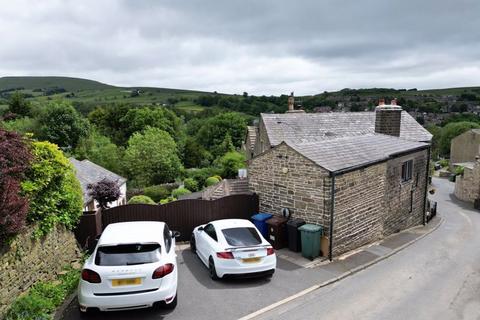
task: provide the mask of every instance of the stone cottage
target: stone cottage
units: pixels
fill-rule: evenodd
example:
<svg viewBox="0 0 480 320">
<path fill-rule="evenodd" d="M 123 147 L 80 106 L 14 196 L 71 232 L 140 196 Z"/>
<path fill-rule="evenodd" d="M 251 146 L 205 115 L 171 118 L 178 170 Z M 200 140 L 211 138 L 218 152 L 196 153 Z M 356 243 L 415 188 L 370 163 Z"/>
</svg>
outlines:
<svg viewBox="0 0 480 320">
<path fill-rule="evenodd" d="M 452 139 L 451 143 L 450 156 L 450 163 L 452 168 L 456 165 L 461 165 L 464 163 L 469 163 L 469 165 L 473 165 L 477 156 L 479 155 L 480 141 L 480 129 L 471 129 L 456 137 Z"/>
<path fill-rule="evenodd" d="M 289 106 L 289 112 L 282 114 L 261 114 L 252 158 L 249 162 L 249 188 L 260 196 L 260 211 L 281 214 L 283 208 L 288 208 L 293 217 L 302 218 L 308 222 L 322 225 L 329 240 L 329 257 L 336 256 L 404 229 L 424 223 L 431 135 L 393 100 L 390 106 L 381 101 L 375 112 L 339 113 L 322 113 L 308 114 Z"/>
<path fill-rule="evenodd" d="M 108 207 L 114 207 L 126 204 L 127 183 L 127 179 L 116 174 L 86 159 L 81 161 L 73 158 L 68 158 L 75 168 L 76 176 L 80 183 L 82 189 L 84 206 L 84 211 L 94 211 L 98 209 L 98 202 L 89 195 L 88 185 L 98 183 L 103 179 L 107 179 L 118 183 L 120 190 L 120 196 L 118 200 L 108 203 Z"/>
</svg>

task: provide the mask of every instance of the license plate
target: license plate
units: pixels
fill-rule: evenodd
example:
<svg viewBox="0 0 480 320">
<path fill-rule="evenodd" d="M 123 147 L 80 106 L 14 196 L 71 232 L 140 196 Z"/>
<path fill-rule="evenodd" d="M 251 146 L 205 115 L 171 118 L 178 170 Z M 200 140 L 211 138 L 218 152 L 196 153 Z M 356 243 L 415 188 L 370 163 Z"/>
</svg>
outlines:
<svg viewBox="0 0 480 320">
<path fill-rule="evenodd" d="M 112 285 L 113 287 L 120 286 L 133 285 L 137 285 L 141 284 L 141 278 L 132 278 L 128 279 L 113 279 L 112 281 Z"/>
<path fill-rule="evenodd" d="M 242 259 L 242 262 L 247 263 L 255 263 L 260 261 L 260 258 L 258 257 L 254 257 L 256 258 L 246 258 Z"/>
</svg>

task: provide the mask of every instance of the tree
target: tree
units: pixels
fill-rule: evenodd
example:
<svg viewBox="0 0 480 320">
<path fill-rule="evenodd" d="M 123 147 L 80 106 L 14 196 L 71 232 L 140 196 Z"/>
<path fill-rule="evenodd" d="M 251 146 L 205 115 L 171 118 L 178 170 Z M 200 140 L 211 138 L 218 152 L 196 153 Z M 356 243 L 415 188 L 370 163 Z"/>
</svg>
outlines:
<svg viewBox="0 0 480 320">
<path fill-rule="evenodd" d="M 209 165 L 212 159 L 212 155 L 201 145 L 192 138 L 187 138 L 184 149 L 183 160 L 184 166 L 187 168 L 197 168 L 207 166 Z"/>
<path fill-rule="evenodd" d="M 120 174 L 122 173 L 122 168 L 121 163 L 123 155 L 123 150 L 116 145 L 107 137 L 102 135 L 96 130 L 92 130 L 88 136 L 80 140 L 77 147 L 74 152 L 76 158 L 82 160 L 87 159 L 113 172 Z"/>
<path fill-rule="evenodd" d="M 479 124 L 472 122 L 453 122 L 455 123 L 450 123 L 445 126 L 442 130 L 441 136 L 439 142 L 439 146 L 440 154 L 447 157 L 450 153 L 451 140 L 457 136 L 471 129 L 480 128 Z"/>
<path fill-rule="evenodd" d="M 7 131 L 0 129 L 0 244 L 3 243 L 14 234 L 18 233 L 25 224 L 29 204 L 27 198 L 21 195 L 20 182 L 30 165 L 32 156 L 28 147 L 22 137 L 16 133 Z"/>
<path fill-rule="evenodd" d="M 217 163 L 221 171 L 222 177 L 229 178 L 235 178 L 238 174 L 238 170 L 245 167 L 245 160 L 246 162 L 245 155 L 242 153 L 237 152 L 229 152 L 217 160 Z"/>
<path fill-rule="evenodd" d="M 124 161 L 124 167 L 133 185 L 138 186 L 142 186 L 158 184 L 174 181 L 179 174 L 182 167 L 175 142 L 168 133 L 157 128 L 147 127 L 143 133 L 135 132 L 128 142 L 128 146 L 125 152 Z"/>
<path fill-rule="evenodd" d="M 65 149 L 70 150 L 76 147 L 81 138 L 87 137 L 89 130 L 89 122 L 84 118 L 68 103 L 63 102 L 61 103 L 55 103 L 48 105 L 40 115 L 39 119 L 40 125 L 41 137 Z"/>
<path fill-rule="evenodd" d="M 83 209 L 83 198 L 80 184 L 75 175 L 73 166 L 56 145 L 49 142 L 32 142 L 32 149 L 33 161 L 31 167 L 26 173 L 26 180 L 22 181 L 21 186 L 23 193 L 27 196 L 30 201 L 30 209 L 27 218 L 29 222 L 37 222 L 38 227 L 35 233 L 38 237 L 46 234 L 58 223 L 64 224 L 67 228 L 72 229 L 76 226 Z"/>
<path fill-rule="evenodd" d="M 9 111 L 12 113 L 22 116 L 22 117 L 30 115 L 31 109 L 29 102 L 25 100 L 24 96 L 21 92 L 17 91 L 15 91 L 10 97 L 8 104 Z"/>
<path fill-rule="evenodd" d="M 120 187 L 117 182 L 105 178 L 94 184 L 89 184 L 87 187 L 90 196 L 99 203 L 100 208 L 103 210 L 108 208 L 108 203 L 118 200 L 121 195 Z"/>
<path fill-rule="evenodd" d="M 232 142 L 235 148 L 239 148 L 241 145 L 244 139 L 247 127 L 247 122 L 245 117 L 238 113 L 230 112 L 226 113 L 223 113 L 207 120 L 197 133 L 196 140 L 216 156 L 223 155 L 219 147 L 224 140 L 228 132 L 231 137 Z"/>
</svg>

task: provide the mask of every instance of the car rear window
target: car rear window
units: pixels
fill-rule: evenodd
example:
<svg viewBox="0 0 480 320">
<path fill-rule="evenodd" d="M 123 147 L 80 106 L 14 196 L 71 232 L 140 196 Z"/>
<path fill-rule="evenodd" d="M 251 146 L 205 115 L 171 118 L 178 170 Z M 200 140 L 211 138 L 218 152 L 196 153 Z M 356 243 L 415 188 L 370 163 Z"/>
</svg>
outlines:
<svg viewBox="0 0 480 320">
<path fill-rule="evenodd" d="M 159 244 L 121 244 L 123 245 L 107 246 L 102 246 L 97 249 L 97 253 L 95 259 L 95 264 L 102 266 L 118 266 L 135 265 L 158 262 L 160 260 L 161 250 Z"/>
<path fill-rule="evenodd" d="M 223 229 L 222 232 L 228 244 L 232 246 L 249 246 L 261 244 L 262 242 L 258 233 L 255 228 L 248 228 L 242 227 L 244 228 L 235 228 Z"/>
</svg>

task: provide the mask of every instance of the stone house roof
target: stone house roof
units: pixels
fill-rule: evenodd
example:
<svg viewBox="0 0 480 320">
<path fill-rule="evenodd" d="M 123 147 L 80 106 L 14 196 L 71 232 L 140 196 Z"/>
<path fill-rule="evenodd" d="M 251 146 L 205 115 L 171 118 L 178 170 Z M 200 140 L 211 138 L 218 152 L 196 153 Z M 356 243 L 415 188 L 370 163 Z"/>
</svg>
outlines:
<svg viewBox="0 0 480 320">
<path fill-rule="evenodd" d="M 247 138 L 248 138 L 246 146 L 247 150 L 254 150 L 254 148 L 257 136 L 257 127 L 255 126 L 247 126 Z"/>
<path fill-rule="evenodd" d="M 321 141 L 354 136 L 361 136 L 375 133 L 375 112 L 335 112 L 333 113 L 296 113 L 274 114 L 261 114 L 262 119 L 267 133 L 270 144 L 273 146 L 277 145 L 283 141 L 294 141 L 295 143 Z M 430 142 L 433 136 L 425 129 L 411 116 L 406 111 L 402 111 L 401 118 L 401 127 L 400 138 L 404 140 L 420 142 Z"/>
<path fill-rule="evenodd" d="M 76 172 L 76 177 L 80 182 L 82 190 L 84 202 L 85 205 L 92 201 L 87 188 L 89 184 L 93 184 L 98 182 L 105 178 L 113 181 L 117 181 L 120 186 L 126 183 L 127 179 L 108 170 L 88 160 L 84 160 L 80 161 L 72 157 L 73 158 L 68 158 L 75 168 Z"/>
<path fill-rule="evenodd" d="M 367 135 L 346 137 L 312 142 L 303 142 L 297 143 L 290 141 L 283 142 L 299 153 L 319 166 L 331 172 L 343 171 L 357 168 L 384 161 L 396 155 L 412 152 L 417 150 L 424 149 L 428 147 L 427 143 L 409 141 L 396 137 L 380 134 L 371 134 Z"/>
</svg>

